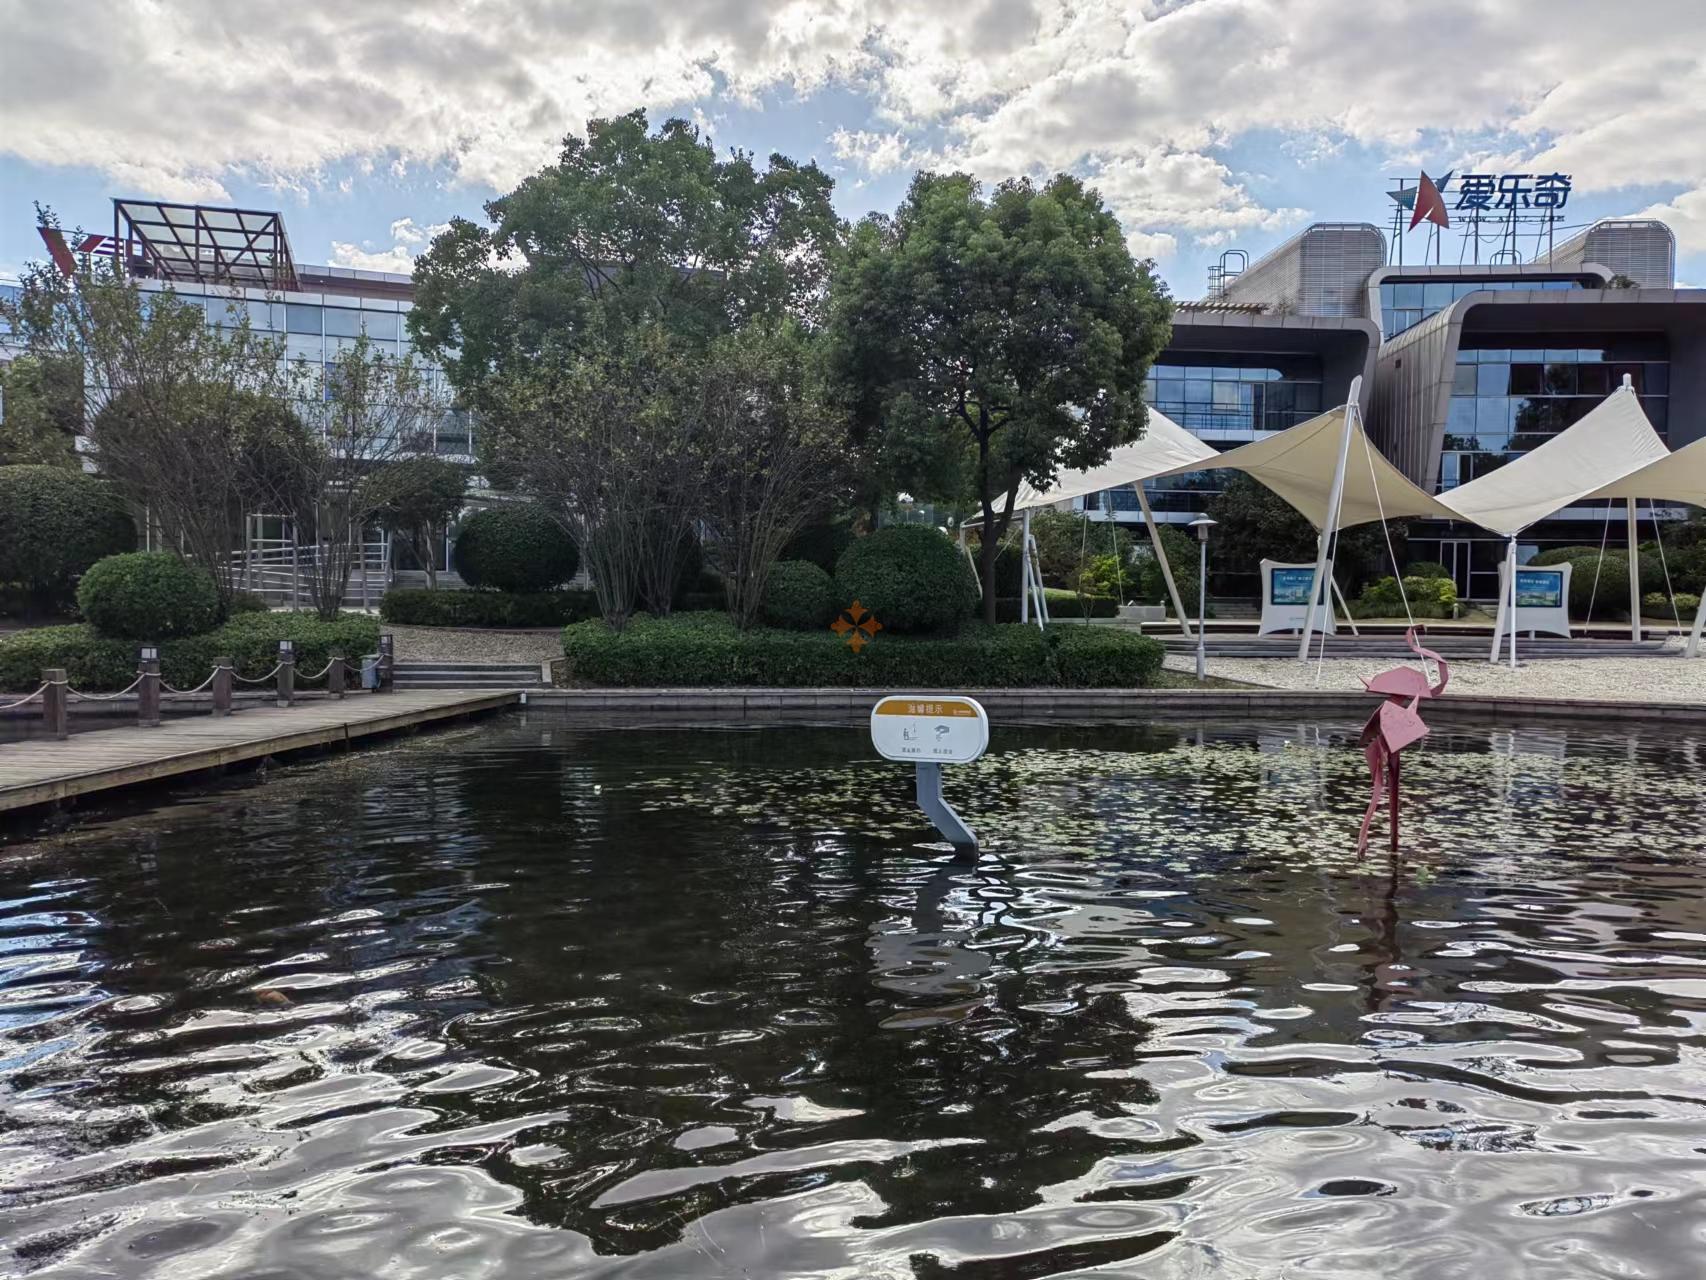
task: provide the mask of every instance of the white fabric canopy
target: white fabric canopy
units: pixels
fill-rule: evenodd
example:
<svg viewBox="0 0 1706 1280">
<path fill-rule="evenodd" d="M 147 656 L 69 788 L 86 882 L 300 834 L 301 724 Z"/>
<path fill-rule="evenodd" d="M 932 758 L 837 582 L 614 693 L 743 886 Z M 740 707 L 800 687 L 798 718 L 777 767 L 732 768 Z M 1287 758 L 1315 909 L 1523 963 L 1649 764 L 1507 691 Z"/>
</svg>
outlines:
<svg viewBox="0 0 1706 1280">
<path fill-rule="evenodd" d="M 1625 387 L 1615 391 L 1576 424 L 1530 452 L 1481 477 L 1441 495 L 1441 501 L 1462 518 L 1509 537 L 1565 507 L 1591 497 L 1633 496 L 1614 489 L 1620 480 L 1670 458 L 1665 445 L 1646 418 L 1633 391 Z M 1676 471 L 1680 478 L 1690 473 L 1684 469 Z M 1666 497 L 1681 498 L 1686 495 L 1666 493 Z M 1638 496 L 1656 496 L 1644 491 Z"/>
<path fill-rule="evenodd" d="M 1014 512 L 1052 505 L 1069 499 L 1137 483 L 1184 466 L 1186 470 L 1201 460 L 1218 456 L 1214 448 L 1151 407 L 1148 412 L 1148 428 L 1143 438 L 1134 443 L 1116 448 L 1106 463 L 1090 470 L 1063 472 L 1049 489 L 1040 492 L 1027 484 L 1021 484 L 1015 503 Z"/>
<path fill-rule="evenodd" d="M 1343 405 L 1293 427 L 1205 460 L 1174 468 L 1163 475 L 1200 470 L 1235 469 L 1245 472 L 1278 494 L 1320 530 L 1327 521 L 1336 464 L 1343 437 L 1347 408 Z M 1343 493 L 1337 527 L 1341 529 L 1387 518 L 1411 517 L 1456 518 L 1452 511 L 1410 481 L 1367 439 L 1358 414 L 1352 422 Z"/>
<path fill-rule="evenodd" d="M 1587 495 L 1591 499 L 1644 498 L 1686 503 L 1706 507 L 1706 439 L 1701 439 L 1656 460 Z"/>
</svg>

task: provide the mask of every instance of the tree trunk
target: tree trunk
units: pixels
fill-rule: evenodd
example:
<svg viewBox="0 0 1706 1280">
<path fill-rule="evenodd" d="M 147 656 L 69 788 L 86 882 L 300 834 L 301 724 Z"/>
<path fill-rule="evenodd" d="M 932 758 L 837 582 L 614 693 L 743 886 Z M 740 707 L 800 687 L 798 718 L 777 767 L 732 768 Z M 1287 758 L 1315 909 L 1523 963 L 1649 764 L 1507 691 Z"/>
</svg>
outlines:
<svg viewBox="0 0 1706 1280">
<path fill-rule="evenodd" d="M 980 573 L 983 590 L 983 621 L 993 626 L 997 620 L 996 564 L 999 534 L 995 526 L 995 516 L 989 477 L 989 441 L 986 433 L 979 433 L 978 485 L 983 523 L 980 551 Z"/>
</svg>

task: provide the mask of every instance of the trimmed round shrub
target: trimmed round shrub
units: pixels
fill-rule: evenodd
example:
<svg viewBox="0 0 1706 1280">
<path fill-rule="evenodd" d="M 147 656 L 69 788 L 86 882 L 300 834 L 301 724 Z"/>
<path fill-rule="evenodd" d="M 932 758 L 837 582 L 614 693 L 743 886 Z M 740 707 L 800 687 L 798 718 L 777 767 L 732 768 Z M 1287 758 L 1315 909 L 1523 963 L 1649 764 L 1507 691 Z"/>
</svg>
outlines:
<svg viewBox="0 0 1706 1280">
<path fill-rule="evenodd" d="M 574 578 L 579 562 L 578 550 L 565 532 L 536 504 L 518 504 L 479 511 L 462 522 L 454 546 L 454 563 L 461 576 L 472 587 L 524 593 L 547 591 Z"/>
<path fill-rule="evenodd" d="M 857 540 L 842 555 L 836 570 L 837 605 L 844 608 L 856 600 L 873 614 L 885 629 L 899 633 L 952 631 L 971 616 L 979 599 L 975 578 L 958 547 L 945 534 L 923 525 L 898 525 L 882 529 Z"/>
<path fill-rule="evenodd" d="M 16 584 L 43 607 L 70 600 L 75 579 L 101 558 L 131 549 L 135 544 L 134 526 L 108 483 L 82 472 L 45 465 L 0 466 L 0 583 Z"/>
<path fill-rule="evenodd" d="M 1442 563 L 1430 561 L 1416 561 L 1406 567 L 1405 578 L 1447 579 L 1452 577 L 1451 571 Z"/>
<path fill-rule="evenodd" d="M 839 558 L 854 539 L 851 517 L 842 516 L 834 519 L 805 526 L 791 538 L 782 550 L 779 560 L 804 560 L 815 564 L 829 574 L 833 574 Z"/>
<path fill-rule="evenodd" d="M 85 619 L 102 635 L 130 639 L 159 641 L 209 631 L 218 621 L 219 599 L 212 575 L 173 552 L 134 552 L 106 557 L 91 566 L 79 585 L 76 601 Z"/>
<path fill-rule="evenodd" d="M 780 561 L 772 567 L 763 602 L 764 620 L 771 625 L 794 630 L 814 630 L 827 627 L 833 620 L 837 611 L 835 587 L 830 575 L 816 564 L 806 560 Z"/>
<path fill-rule="evenodd" d="M 1604 620 L 1627 615 L 1629 603 L 1629 571 L 1626 557 L 1606 554 L 1602 563 L 1597 548 L 1590 548 L 1567 560 L 1572 567 L 1569 590 L 1569 607 L 1573 617 L 1586 619 L 1591 605 L 1593 616 Z M 1597 589 L 1595 585 L 1596 568 L 1598 576 Z"/>
</svg>

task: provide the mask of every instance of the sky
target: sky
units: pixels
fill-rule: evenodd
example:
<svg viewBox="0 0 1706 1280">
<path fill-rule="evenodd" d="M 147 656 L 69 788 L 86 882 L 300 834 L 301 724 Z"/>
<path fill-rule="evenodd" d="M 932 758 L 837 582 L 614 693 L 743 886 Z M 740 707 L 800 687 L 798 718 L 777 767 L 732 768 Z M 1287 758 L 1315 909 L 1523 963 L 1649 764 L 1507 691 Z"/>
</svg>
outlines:
<svg viewBox="0 0 1706 1280">
<path fill-rule="evenodd" d="M 419 0 L 403 5 L 304 0 L 262 5 L 249 0 L 0 0 L 0 276 L 42 256 L 33 204 L 51 206 L 67 227 L 107 228 L 115 194 L 281 210 L 297 261 L 403 271 L 450 216 L 481 217 L 482 204 L 554 158 L 565 134 L 583 131 L 586 119 L 639 109 L 694 120 L 717 146 L 814 159 L 836 178 L 835 203 L 846 218 L 894 209 L 916 169 L 966 170 L 989 182 L 1068 171 L 1085 177 L 1120 217 L 1134 254 L 1153 258 L 1177 298 L 1201 297 L 1207 268 L 1229 247 L 1257 256 L 1314 221 L 1390 221 L 1390 178 L 1457 171 L 1570 174 L 1567 226 L 1607 216 L 1658 216 L 1677 233 L 1679 283 L 1706 284 L 1706 4 L 1688 0 L 1154 0 Z M 1424 230 L 1409 236 L 1405 256 L 1415 261 Z"/>
</svg>

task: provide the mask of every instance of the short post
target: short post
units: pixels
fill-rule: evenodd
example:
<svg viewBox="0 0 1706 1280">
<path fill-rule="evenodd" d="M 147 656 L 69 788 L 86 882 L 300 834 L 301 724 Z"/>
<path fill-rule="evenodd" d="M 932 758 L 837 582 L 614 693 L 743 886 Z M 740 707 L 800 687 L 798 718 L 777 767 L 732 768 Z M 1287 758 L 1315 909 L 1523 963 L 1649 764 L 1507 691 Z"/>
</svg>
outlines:
<svg viewBox="0 0 1706 1280">
<path fill-rule="evenodd" d="M 390 633 L 382 633 L 379 638 L 379 678 L 378 691 L 385 692 L 392 691 L 394 659 L 394 636 Z"/>
<path fill-rule="evenodd" d="M 142 727 L 159 727 L 161 723 L 161 681 L 157 646 L 144 646 L 139 650 L 140 680 L 138 687 L 138 724 Z"/>
<path fill-rule="evenodd" d="M 1206 552 L 1210 529 L 1218 523 L 1211 518 L 1203 514 L 1186 526 L 1196 531 L 1199 541 L 1199 610 L 1196 641 L 1196 678 L 1200 684 L 1206 680 L 1205 622 L 1206 618 Z"/>
<path fill-rule="evenodd" d="M 234 668 L 231 656 L 219 656 L 214 659 L 214 671 L 212 685 L 212 715 L 217 716 L 228 716 L 232 709 L 234 685 Z"/>
<path fill-rule="evenodd" d="M 329 655 L 329 662 L 327 674 L 327 693 L 332 698 L 341 700 L 344 696 L 346 673 L 346 661 L 341 653 L 334 652 Z"/>
<path fill-rule="evenodd" d="M 292 706 L 294 690 L 294 672 L 295 660 L 292 640 L 279 640 L 279 655 L 277 679 L 277 702 L 280 707 Z"/>
<path fill-rule="evenodd" d="M 43 692 L 44 727 L 48 736 L 62 740 L 68 736 L 68 688 L 66 671 L 62 669 L 43 669 L 42 679 L 46 687 Z"/>
</svg>

